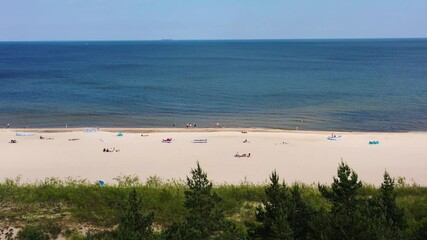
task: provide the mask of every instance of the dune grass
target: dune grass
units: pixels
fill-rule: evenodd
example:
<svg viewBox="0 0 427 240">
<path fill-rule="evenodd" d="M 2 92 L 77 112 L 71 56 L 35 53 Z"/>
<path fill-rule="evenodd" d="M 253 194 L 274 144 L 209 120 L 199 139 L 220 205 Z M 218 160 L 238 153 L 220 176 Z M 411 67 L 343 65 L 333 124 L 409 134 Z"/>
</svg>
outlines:
<svg viewBox="0 0 427 240">
<path fill-rule="evenodd" d="M 115 184 L 102 186 L 97 183 L 92 183 L 86 180 L 67 179 L 63 180 L 52 178 L 31 184 L 21 183 L 19 178 L 15 179 L 7 179 L 0 183 L 0 225 L 4 227 L 21 227 L 33 223 L 56 226 L 66 232 L 72 232 L 82 226 L 96 230 L 112 229 L 118 223 L 122 209 L 131 190 L 135 189 L 142 198 L 144 212 L 154 212 L 154 222 L 157 229 L 161 229 L 185 218 L 187 211 L 184 206 L 184 192 L 187 188 L 185 182 L 173 180 L 166 181 L 154 176 L 143 182 L 135 176 L 123 176 L 116 178 Z M 244 228 L 246 222 L 253 222 L 255 218 L 255 209 L 261 202 L 264 195 L 265 186 L 244 182 L 239 185 L 218 185 L 214 187 L 214 191 L 223 198 L 222 205 L 228 218 L 233 220 L 236 224 Z M 396 189 L 398 204 L 405 209 L 409 225 L 409 231 L 427 223 L 427 187 L 400 185 Z M 300 184 L 302 196 L 306 203 L 316 209 L 328 207 L 328 203 L 321 197 L 316 185 L 308 185 Z M 360 194 L 369 196 L 374 194 L 379 190 L 375 187 L 365 184 Z"/>
</svg>

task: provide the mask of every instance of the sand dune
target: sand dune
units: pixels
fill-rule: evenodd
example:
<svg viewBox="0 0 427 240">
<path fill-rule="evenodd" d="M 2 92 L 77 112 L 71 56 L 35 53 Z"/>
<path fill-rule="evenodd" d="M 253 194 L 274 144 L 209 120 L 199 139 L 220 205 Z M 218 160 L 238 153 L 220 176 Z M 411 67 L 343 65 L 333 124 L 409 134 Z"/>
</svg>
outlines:
<svg viewBox="0 0 427 240">
<path fill-rule="evenodd" d="M 414 182 L 427 186 L 427 132 L 403 133 L 372 133 L 344 132 L 335 134 L 344 136 L 340 141 L 330 141 L 326 139 L 330 132 L 311 132 L 258 129 L 248 129 L 246 134 L 241 133 L 241 129 L 103 129 L 95 133 L 86 133 L 81 129 L 0 129 L 0 178 L 14 178 L 21 174 L 23 181 L 31 182 L 49 177 L 73 177 L 86 178 L 92 181 L 101 180 L 108 182 L 120 175 L 137 175 L 142 179 L 155 175 L 168 179 L 184 179 L 198 160 L 208 173 L 209 178 L 218 183 L 239 183 L 245 179 L 254 183 L 264 183 L 275 168 L 287 182 L 322 183 L 330 183 L 342 158 L 357 172 L 363 181 L 377 185 L 381 183 L 384 170 L 388 170 L 391 175 L 405 177 L 409 183 Z M 16 132 L 36 132 L 35 136 L 19 137 Z M 103 152 L 104 148 L 119 148 L 119 152 Z M 235 158 L 236 154 L 250 153 L 251 157 Z M 380 145 L 368 145 L 369 140 L 380 140 Z M 194 139 L 207 139 L 207 143 L 192 143 Z M 162 138 L 173 138 L 172 143 L 162 143 Z M 118 131 L 124 131 L 124 136 L 120 137 L 116 136 Z M 12 139 L 18 140 L 16 144 L 7 143 Z M 40 136 L 53 139 L 40 139 Z M 249 143 L 242 143 L 246 138 Z M 142 138 L 141 134 L 149 134 Z M 68 139 L 80 139 L 74 141 Z"/>
</svg>

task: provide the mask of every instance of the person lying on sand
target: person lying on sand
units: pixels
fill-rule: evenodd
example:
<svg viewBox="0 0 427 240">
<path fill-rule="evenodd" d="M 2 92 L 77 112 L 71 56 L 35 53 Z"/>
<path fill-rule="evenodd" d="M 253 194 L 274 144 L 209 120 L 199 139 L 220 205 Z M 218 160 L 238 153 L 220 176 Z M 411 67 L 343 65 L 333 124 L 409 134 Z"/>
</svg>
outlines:
<svg viewBox="0 0 427 240">
<path fill-rule="evenodd" d="M 73 139 L 67 139 L 70 141 L 78 141 L 80 139 L 76 138 L 71 138 Z"/>
<path fill-rule="evenodd" d="M 15 140 L 10 140 L 9 144 L 10 143 L 17 143 L 17 141 Z"/>
<path fill-rule="evenodd" d="M 148 137 L 150 135 L 146 134 L 141 134 L 141 137 Z"/>
<path fill-rule="evenodd" d="M 251 153 L 245 154 L 247 153 L 245 153 L 241 155 L 237 152 L 235 155 L 235 157 L 239 157 L 237 158 L 244 157 L 250 157 L 251 155 Z"/>
<path fill-rule="evenodd" d="M 119 149 L 111 148 L 105 148 L 104 147 L 103 152 L 119 152 L 120 150 Z"/>
<path fill-rule="evenodd" d="M 246 139 L 242 142 L 244 143 L 248 143 L 250 142 Z"/>
<path fill-rule="evenodd" d="M 242 130 L 241 133 L 246 134 L 248 132 L 246 130 Z"/>
<path fill-rule="evenodd" d="M 40 136 L 41 141 L 42 139 L 49 140 L 54 140 L 54 138 L 46 138 L 42 136 Z"/>
</svg>

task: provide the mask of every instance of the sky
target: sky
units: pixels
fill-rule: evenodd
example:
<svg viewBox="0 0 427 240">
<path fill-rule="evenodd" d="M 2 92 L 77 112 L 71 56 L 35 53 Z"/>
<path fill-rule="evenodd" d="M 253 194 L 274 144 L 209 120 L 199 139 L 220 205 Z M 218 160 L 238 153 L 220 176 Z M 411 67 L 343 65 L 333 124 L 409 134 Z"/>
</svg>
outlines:
<svg viewBox="0 0 427 240">
<path fill-rule="evenodd" d="M 337 38 L 404 38 L 427 37 L 427 0 L 0 0 L 0 41 L 102 40 L 204 39 L 306 39 Z"/>
</svg>

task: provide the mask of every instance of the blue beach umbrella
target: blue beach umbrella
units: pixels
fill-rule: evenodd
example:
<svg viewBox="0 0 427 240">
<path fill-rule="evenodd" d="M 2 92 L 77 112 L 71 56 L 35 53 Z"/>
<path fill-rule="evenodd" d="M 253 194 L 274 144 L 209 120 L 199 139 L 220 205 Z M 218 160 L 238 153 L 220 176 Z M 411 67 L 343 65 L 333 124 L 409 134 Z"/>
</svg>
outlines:
<svg viewBox="0 0 427 240">
<path fill-rule="evenodd" d="M 116 135 L 119 136 L 123 136 L 123 134 L 124 133 L 120 132 Z"/>
</svg>

